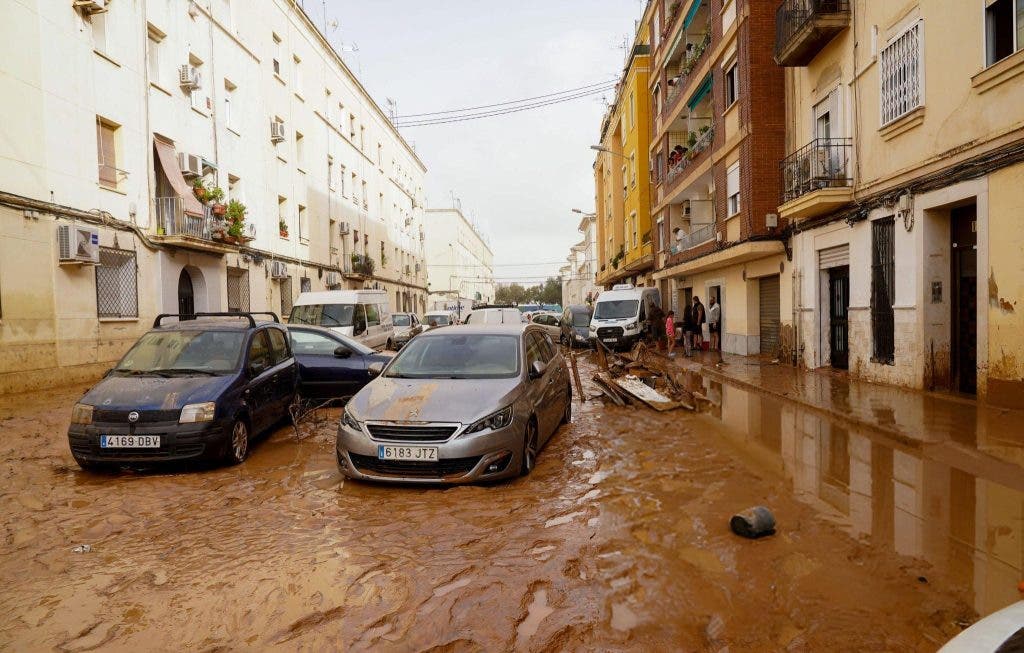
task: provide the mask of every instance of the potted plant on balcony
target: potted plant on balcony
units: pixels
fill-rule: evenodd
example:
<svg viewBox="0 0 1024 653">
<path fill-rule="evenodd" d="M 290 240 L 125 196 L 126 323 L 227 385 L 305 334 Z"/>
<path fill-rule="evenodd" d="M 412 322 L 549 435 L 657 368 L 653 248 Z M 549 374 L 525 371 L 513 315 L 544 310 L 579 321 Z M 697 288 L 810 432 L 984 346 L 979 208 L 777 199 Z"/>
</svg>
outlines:
<svg viewBox="0 0 1024 653">
<path fill-rule="evenodd" d="M 223 216 L 226 212 L 226 205 L 222 203 L 224 196 L 224 191 L 219 187 L 215 186 L 206 189 L 206 199 L 207 203 L 211 204 L 212 213 L 217 216 Z"/>
<path fill-rule="evenodd" d="M 288 238 L 289 234 L 288 229 L 288 225 L 284 219 L 279 219 L 279 231 L 280 237 L 284 238 Z"/>
<path fill-rule="evenodd" d="M 192 181 L 192 186 L 195 197 L 201 202 L 205 202 L 207 200 L 208 188 L 205 182 L 201 177 L 198 177 Z"/>
<path fill-rule="evenodd" d="M 244 236 L 246 206 L 234 198 L 227 204 L 225 213 L 227 222 L 226 239 L 237 244 L 242 244 L 247 241 L 253 239 Z"/>
</svg>

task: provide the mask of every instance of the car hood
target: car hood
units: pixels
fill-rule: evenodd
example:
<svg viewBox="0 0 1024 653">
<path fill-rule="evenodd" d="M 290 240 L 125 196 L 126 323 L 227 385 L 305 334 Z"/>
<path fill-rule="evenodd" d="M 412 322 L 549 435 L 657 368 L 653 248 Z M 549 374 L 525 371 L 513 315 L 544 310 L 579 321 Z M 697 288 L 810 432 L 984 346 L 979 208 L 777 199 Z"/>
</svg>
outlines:
<svg viewBox="0 0 1024 653">
<path fill-rule="evenodd" d="M 80 401 L 103 409 L 120 410 L 168 410 L 179 409 L 185 405 L 215 400 L 232 381 L 233 376 L 217 377 L 197 376 L 164 378 L 160 377 L 112 376 L 104 379 L 88 391 Z"/>
<path fill-rule="evenodd" d="M 359 420 L 451 422 L 472 423 L 512 403 L 521 391 L 520 378 L 502 379 L 402 379 L 378 377 L 357 393 L 347 405 Z"/>
</svg>

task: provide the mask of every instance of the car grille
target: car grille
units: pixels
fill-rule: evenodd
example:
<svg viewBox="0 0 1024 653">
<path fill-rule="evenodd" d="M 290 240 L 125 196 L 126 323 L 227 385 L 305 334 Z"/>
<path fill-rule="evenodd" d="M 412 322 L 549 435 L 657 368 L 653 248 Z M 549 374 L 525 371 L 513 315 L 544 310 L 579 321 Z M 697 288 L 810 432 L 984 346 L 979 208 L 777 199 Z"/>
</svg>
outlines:
<svg viewBox="0 0 1024 653">
<path fill-rule="evenodd" d="M 456 431 L 459 426 L 449 425 L 424 425 L 402 424 L 366 424 L 372 438 L 376 440 L 406 442 L 442 442 L 448 440 Z"/>
<path fill-rule="evenodd" d="M 602 338 L 606 338 L 615 337 L 619 338 L 623 337 L 624 332 L 621 327 L 602 327 L 597 329 L 597 337 Z"/>
<path fill-rule="evenodd" d="M 124 423 L 129 423 L 128 415 L 132 412 L 137 412 L 139 417 L 136 423 L 177 422 L 180 416 L 181 409 L 167 410 L 133 411 L 127 410 L 117 410 L 95 409 L 93 413 L 93 423 L 113 423 L 117 424 Z"/>
<path fill-rule="evenodd" d="M 358 471 L 369 474 L 399 477 L 430 478 L 435 478 L 439 479 L 448 476 L 461 476 L 472 470 L 479 462 L 481 457 L 441 459 L 435 462 L 381 460 L 375 457 L 358 455 L 353 453 L 349 453 L 352 462 Z"/>
</svg>

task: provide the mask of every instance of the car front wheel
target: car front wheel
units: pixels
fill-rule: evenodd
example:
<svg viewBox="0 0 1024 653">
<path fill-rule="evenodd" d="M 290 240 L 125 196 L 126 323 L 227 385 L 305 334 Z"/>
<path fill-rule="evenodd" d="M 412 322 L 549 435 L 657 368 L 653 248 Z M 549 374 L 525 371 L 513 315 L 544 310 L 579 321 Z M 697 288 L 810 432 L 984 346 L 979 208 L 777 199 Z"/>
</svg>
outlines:
<svg viewBox="0 0 1024 653">
<path fill-rule="evenodd" d="M 226 461 L 228 464 L 235 465 L 242 463 L 247 457 L 249 453 L 249 430 L 245 421 L 241 419 L 236 419 L 232 426 L 226 456 Z"/>
<path fill-rule="evenodd" d="M 570 424 L 572 417 L 572 391 L 571 386 L 567 388 L 566 397 L 566 401 L 562 418 L 562 424 Z"/>
</svg>

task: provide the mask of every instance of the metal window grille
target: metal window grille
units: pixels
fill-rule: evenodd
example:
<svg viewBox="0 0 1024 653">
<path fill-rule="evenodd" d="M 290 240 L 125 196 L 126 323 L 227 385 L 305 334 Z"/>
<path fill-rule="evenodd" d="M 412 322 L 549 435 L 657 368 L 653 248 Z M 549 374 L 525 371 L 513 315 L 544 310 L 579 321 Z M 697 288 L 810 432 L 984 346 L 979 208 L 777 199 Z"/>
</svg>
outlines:
<svg viewBox="0 0 1024 653">
<path fill-rule="evenodd" d="M 286 316 L 290 315 L 293 303 L 292 292 L 292 278 L 289 276 L 281 280 L 280 284 L 281 304 L 281 310 L 282 316 Z"/>
<path fill-rule="evenodd" d="M 894 312 L 893 308 L 895 292 L 894 245 L 895 225 L 893 216 L 872 222 L 872 264 L 871 311 L 873 346 L 873 360 L 880 363 L 894 364 Z"/>
<path fill-rule="evenodd" d="M 135 251 L 104 247 L 100 247 L 100 265 L 95 268 L 97 304 L 97 316 L 103 318 L 138 317 L 137 278 L 137 260 Z"/>
<path fill-rule="evenodd" d="M 880 82 L 881 124 L 886 125 L 915 109 L 923 104 L 923 70 L 921 52 L 922 40 L 922 24 L 919 20 L 883 49 L 880 54 Z"/>
<path fill-rule="evenodd" d="M 251 310 L 250 305 L 250 298 L 249 275 L 248 270 L 241 268 L 228 268 L 227 275 L 227 292 L 228 310 L 232 312 L 247 312 Z"/>
</svg>

